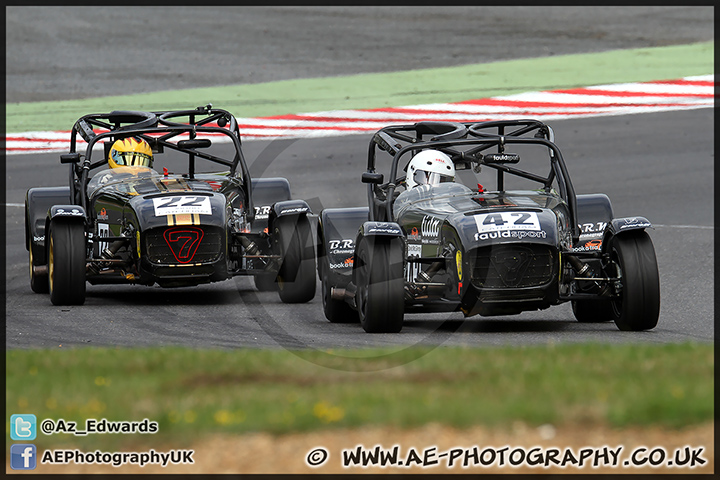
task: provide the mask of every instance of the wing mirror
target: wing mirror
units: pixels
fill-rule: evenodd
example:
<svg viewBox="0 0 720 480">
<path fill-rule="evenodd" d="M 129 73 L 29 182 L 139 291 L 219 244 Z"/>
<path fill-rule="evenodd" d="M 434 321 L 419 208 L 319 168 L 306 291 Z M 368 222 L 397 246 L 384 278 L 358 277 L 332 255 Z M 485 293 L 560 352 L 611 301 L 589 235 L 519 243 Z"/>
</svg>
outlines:
<svg viewBox="0 0 720 480">
<path fill-rule="evenodd" d="M 207 139 L 192 139 L 188 140 L 182 140 L 177 142 L 177 146 L 180 148 L 186 149 L 207 148 L 211 146 L 211 140 Z"/>
<path fill-rule="evenodd" d="M 362 175 L 362 183 L 379 184 L 383 184 L 383 176 L 381 173 L 373 172 L 364 172 Z"/>
<path fill-rule="evenodd" d="M 76 152 L 77 153 L 70 153 L 61 155 L 60 160 L 61 164 L 77 164 L 80 160 L 80 154 Z"/>
</svg>

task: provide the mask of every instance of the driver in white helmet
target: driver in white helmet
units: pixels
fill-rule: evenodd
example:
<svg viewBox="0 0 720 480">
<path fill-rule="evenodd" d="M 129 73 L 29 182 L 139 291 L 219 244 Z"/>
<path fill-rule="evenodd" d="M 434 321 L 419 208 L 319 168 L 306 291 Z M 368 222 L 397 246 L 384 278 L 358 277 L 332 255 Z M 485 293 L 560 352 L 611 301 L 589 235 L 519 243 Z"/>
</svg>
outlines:
<svg viewBox="0 0 720 480">
<path fill-rule="evenodd" d="M 421 185 L 436 185 L 447 182 L 453 182 L 455 177 L 455 169 L 452 160 L 445 154 L 437 150 L 429 149 L 420 152 L 413 157 L 409 163 L 407 168 L 406 183 L 408 190 Z"/>
<path fill-rule="evenodd" d="M 409 162 L 406 170 L 407 174 L 405 180 L 406 190 L 397 197 L 393 204 L 393 213 L 396 219 L 400 211 L 416 201 L 429 198 L 434 195 L 434 187 L 441 184 L 449 184 L 455 181 L 455 168 L 451 159 L 445 153 L 432 149 L 427 149 L 416 154 Z"/>
</svg>

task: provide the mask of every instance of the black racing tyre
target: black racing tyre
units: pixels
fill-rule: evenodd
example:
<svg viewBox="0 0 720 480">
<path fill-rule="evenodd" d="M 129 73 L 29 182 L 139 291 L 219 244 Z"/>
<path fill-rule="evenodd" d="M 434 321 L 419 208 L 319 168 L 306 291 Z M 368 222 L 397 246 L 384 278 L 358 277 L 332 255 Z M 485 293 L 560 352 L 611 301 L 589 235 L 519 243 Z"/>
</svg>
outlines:
<svg viewBox="0 0 720 480">
<path fill-rule="evenodd" d="M 258 291 L 278 291 L 278 286 L 276 282 L 276 274 L 257 274 L 253 276 L 254 280 L 254 284 Z"/>
<path fill-rule="evenodd" d="M 611 303 L 617 327 L 621 330 L 630 331 L 639 331 L 652 329 L 657 325 L 660 307 L 660 296 L 659 275 L 655 251 L 649 235 L 644 231 L 636 231 L 613 237 L 610 241 L 610 246 L 611 259 L 616 262 L 620 269 L 622 289 L 618 298 Z"/>
<path fill-rule="evenodd" d="M 358 314 L 346 301 L 333 299 L 331 297 L 331 289 L 333 286 L 330 280 L 330 269 L 327 257 L 323 257 L 322 261 L 324 264 L 322 268 L 322 275 L 321 290 L 324 314 L 331 323 L 353 323 L 358 322 Z"/>
<path fill-rule="evenodd" d="M 55 305 L 81 305 L 85 302 L 86 284 L 86 248 L 83 224 L 63 218 L 53 218 L 50 223 L 49 231 L 46 236 L 48 248 L 48 281 L 51 302 Z"/>
<path fill-rule="evenodd" d="M 403 263 L 404 251 L 402 240 L 397 237 L 373 237 L 360 238 L 355 259 L 357 288 L 356 295 L 356 302 L 358 315 L 362 328 L 369 333 L 394 333 L 402 330 L 404 310 L 404 274 Z"/>
<path fill-rule="evenodd" d="M 281 217 L 274 222 L 274 241 L 281 257 L 281 265 L 278 272 L 277 279 L 278 293 L 283 303 L 303 303 L 312 300 L 315 294 L 316 286 L 315 274 L 316 270 L 314 247 L 309 219 L 305 216 L 293 217 Z"/>
<path fill-rule="evenodd" d="M 49 283 L 47 274 L 43 274 L 43 275 L 35 273 L 33 267 L 40 266 L 36 263 L 35 254 L 33 248 L 32 241 L 28 238 L 29 246 L 28 244 L 29 257 L 30 285 L 33 292 L 38 293 L 49 293 Z"/>
<path fill-rule="evenodd" d="M 574 315 L 578 322 L 585 323 L 597 323 L 610 321 L 614 319 L 614 315 L 612 307 L 611 301 L 607 300 L 600 300 L 596 301 L 592 300 L 572 300 L 572 310 Z"/>
</svg>

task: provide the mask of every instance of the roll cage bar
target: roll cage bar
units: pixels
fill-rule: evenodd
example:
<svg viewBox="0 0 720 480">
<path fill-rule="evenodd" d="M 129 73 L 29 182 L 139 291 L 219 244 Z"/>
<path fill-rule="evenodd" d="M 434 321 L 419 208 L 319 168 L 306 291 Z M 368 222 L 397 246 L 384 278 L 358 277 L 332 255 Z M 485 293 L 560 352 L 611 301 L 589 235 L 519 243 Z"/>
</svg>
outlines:
<svg viewBox="0 0 720 480">
<path fill-rule="evenodd" d="M 214 108 L 209 104 L 192 110 L 164 111 L 147 112 L 141 111 L 115 111 L 105 114 L 91 114 L 81 117 L 72 128 L 70 142 L 70 153 L 61 157 L 61 162 L 70 164 L 70 180 L 71 198 L 88 212 L 88 200 L 86 190 L 91 170 L 107 165 L 108 146 L 116 140 L 133 136 L 142 138 L 149 143 L 153 151 L 160 153 L 166 148 L 188 154 L 188 178 L 195 178 L 195 159 L 200 158 L 229 167 L 229 176 L 245 183 L 245 203 L 249 220 L 253 221 L 254 211 L 251 195 L 252 188 L 250 174 L 242 152 L 240 132 L 235 118 L 229 111 Z M 208 139 L 197 139 L 197 135 L 203 133 L 221 134 L 229 137 L 235 148 L 235 154 L 231 160 L 197 150 L 212 145 Z M 99 160 L 92 162 L 93 147 L 99 142 L 108 139 L 112 142 L 106 145 L 103 157 Z M 77 140 L 78 134 L 87 144 L 84 157 L 77 152 Z M 185 140 L 170 141 L 176 137 L 187 133 L 189 138 Z M 104 129 L 108 132 L 96 133 L 94 129 Z M 179 119 L 187 120 L 182 123 Z"/>
<path fill-rule="evenodd" d="M 530 119 L 519 119 L 482 122 L 420 122 L 413 124 L 384 127 L 373 135 L 369 145 L 367 169 L 361 181 L 368 184 L 368 198 L 370 210 L 370 220 L 385 221 L 392 219 L 392 206 L 395 189 L 399 180 L 397 172 L 401 157 L 407 153 L 429 148 L 435 149 L 447 154 L 456 165 L 460 163 L 486 166 L 497 170 L 497 190 L 504 191 L 504 174 L 510 174 L 541 183 L 547 191 L 557 179 L 560 197 L 567 203 L 571 219 L 573 242 L 577 242 L 580 234 L 577 219 L 577 199 L 562 154 L 554 142 L 554 133 L 551 127 L 538 120 Z M 505 147 L 510 144 L 536 144 L 549 148 L 550 173 L 545 177 L 504 164 L 486 161 L 484 152 L 496 146 L 498 154 L 505 154 Z M 382 184 L 382 175 L 376 172 L 376 158 L 378 149 L 393 155 L 388 183 Z M 471 147 L 460 151 L 457 147 Z M 423 139 L 429 135 L 429 140 Z"/>
</svg>

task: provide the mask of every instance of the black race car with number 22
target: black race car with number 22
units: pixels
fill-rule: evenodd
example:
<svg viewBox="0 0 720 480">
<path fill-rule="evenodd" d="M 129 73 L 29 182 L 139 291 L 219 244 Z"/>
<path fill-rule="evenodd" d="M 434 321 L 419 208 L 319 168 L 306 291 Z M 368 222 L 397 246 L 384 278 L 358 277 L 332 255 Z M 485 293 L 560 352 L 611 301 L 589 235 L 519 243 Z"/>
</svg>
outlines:
<svg viewBox="0 0 720 480">
<path fill-rule="evenodd" d="M 283 178 L 250 178 L 241 147 L 241 139 L 236 119 L 228 112 L 208 105 L 197 109 L 155 112 L 120 111 L 82 116 L 72 128 L 70 153 L 61 155 L 61 162 L 69 165 L 69 185 L 28 189 L 25 204 L 25 231 L 30 267 L 30 282 L 33 292 L 48 293 L 54 305 L 84 304 L 87 284 L 132 284 L 183 287 L 229 279 L 236 275 L 252 275 L 259 290 L 277 290 L 283 303 L 308 302 L 315 295 L 315 258 L 307 202 L 290 198 L 289 182 Z M 78 151 L 78 136 L 88 143 L 83 152 Z"/>
</svg>

